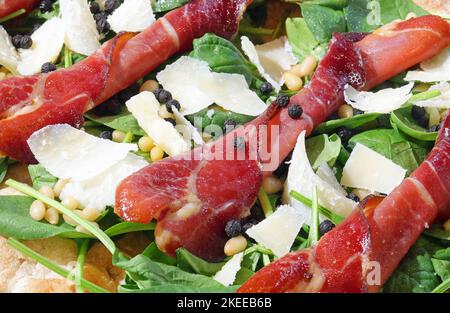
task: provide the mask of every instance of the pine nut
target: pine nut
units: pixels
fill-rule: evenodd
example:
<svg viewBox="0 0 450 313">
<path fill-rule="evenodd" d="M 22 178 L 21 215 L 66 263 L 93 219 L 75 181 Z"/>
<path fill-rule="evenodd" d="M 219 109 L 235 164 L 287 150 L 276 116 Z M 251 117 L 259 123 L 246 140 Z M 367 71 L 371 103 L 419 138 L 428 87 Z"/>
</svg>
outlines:
<svg viewBox="0 0 450 313">
<path fill-rule="evenodd" d="M 162 159 L 163 159 L 164 153 L 164 151 L 159 147 L 155 146 L 155 147 L 151 149 L 150 154 L 151 161 L 154 162 L 158 161 Z"/>
<path fill-rule="evenodd" d="M 283 185 L 280 179 L 277 177 L 273 175 L 270 176 L 266 177 L 265 177 L 262 182 L 262 186 L 264 190 L 267 194 L 274 194 L 280 191 L 283 187 Z"/>
<path fill-rule="evenodd" d="M 295 91 L 299 91 L 303 86 L 303 82 L 301 78 L 290 72 L 286 72 L 284 75 L 285 84 L 289 90 Z"/>
<path fill-rule="evenodd" d="M 54 191 L 52 190 L 54 189 L 47 185 L 43 185 L 39 190 L 39 192 L 51 199 L 54 199 L 55 197 Z"/>
<path fill-rule="evenodd" d="M 339 118 L 348 118 L 354 116 L 353 109 L 350 105 L 344 104 L 345 105 L 340 106 L 338 110 L 338 114 Z"/>
<path fill-rule="evenodd" d="M 155 80 L 147 80 L 142 84 L 140 88 L 140 92 L 146 91 L 151 92 L 155 92 L 159 87 L 159 83 Z"/>
<path fill-rule="evenodd" d="M 42 221 L 40 220 L 44 219 L 46 212 L 46 207 L 44 203 L 38 200 L 35 200 L 31 205 L 29 211 L 31 218 L 37 221 Z"/>
<path fill-rule="evenodd" d="M 154 140 L 147 136 L 146 136 L 139 138 L 138 145 L 139 149 L 144 152 L 150 152 L 155 145 L 154 144 Z"/>
<path fill-rule="evenodd" d="M 450 219 L 448 219 L 443 225 L 443 226 L 446 231 L 450 231 Z"/>
<path fill-rule="evenodd" d="M 229 239 L 226 243 L 224 247 L 224 251 L 225 255 L 230 256 L 232 256 L 245 250 L 247 246 L 247 242 L 246 238 L 241 235 L 240 236 L 234 237 Z"/>
<path fill-rule="evenodd" d="M 299 77 L 312 76 L 316 67 L 317 67 L 317 61 L 315 57 L 313 56 L 307 56 L 302 63 L 294 67 L 295 68 L 295 72 Z"/>
<path fill-rule="evenodd" d="M 119 142 L 119 143 L 123 142 L 126 136 L 127 135 L 123 132 L 118 130 L 114 130 L 112 134 L 112 140 L 115 142 Z"/>
<path fill-rule="evenodd" d="M 63 189 L 68 182 L 68 180 L 66 179 L 59 179 L 56 184 L 55 184 L 53 188 L 53 192 L 55 196 L 55 197 L 59 197 Z"/>
<path fill-rule="evenodd" d="M 79 208 L 79 201 L 74 198 L 70 196 L 66 198 L 61 202 L 62 204 L 62 205 L 71 210 L 75 210 L 75 209 Z"/>
<path fill-rule="evenodd" d="M 59 213 L 55 208 L 51 207 L 47 209 L 45 215 L 45 220 L 49 223 L 53 225 L 57 225 L 59 222 Z"/>
<path fill-rule="evenodd" d="M 77 226 L 78 224 L 74 219 L 64 214 L 63 213 L 63 218 L 66 223 L 72 226 Z M 80 216 L 82 216 L 82 211 L 78 210 L 76 210 L 72 211 Z"/>
<path fill-rule="evenodd" d="M 87 220 L 93 222 L 98 219 L 99 216 L 100 218 L 101 213 L 97 210 L 93 208 L 87 207 L 81 211 L 82 215 L 83 218 Z"/>
</svg>

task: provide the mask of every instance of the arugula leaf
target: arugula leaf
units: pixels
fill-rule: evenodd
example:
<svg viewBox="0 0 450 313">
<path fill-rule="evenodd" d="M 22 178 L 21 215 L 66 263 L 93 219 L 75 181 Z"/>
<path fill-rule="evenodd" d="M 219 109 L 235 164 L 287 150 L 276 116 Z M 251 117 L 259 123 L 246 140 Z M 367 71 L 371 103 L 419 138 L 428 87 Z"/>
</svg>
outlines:
<svg viewBox="0 0 450 313">
<path fill-rule="evenodd" d="M 125 108 L 120 114 L 112 116 L 105 116 L 101 117 L 96 115 L 93 111 L 91 111 L 85 114 L 85 117 L 90 120 L 99 124 L 104 125 L 115 130 L 119 130 L 128 133 L 139 136 L 145 136 L 146 134 L 144 130 L 140 127 L 137 121 L 131 113 Z"/>
<path fill-rule="evenodd" d="M 129 260 L 117 253 L 113 255 L 113 264 L 125 270 L 136 283 L 140 290 L 129 289 L 129 291 L 138 292 L 140 291 L 145 292 L 147 291 L 156 292 L 233 292 L 236 290 L 236 286 L 226 287 L 217 282 L 212 278 L 202 275 L 189 273 L 184 271 L 177 267 L 153 261 L 148 257 L 141 254 Z"/>
<path fill-rule="evenodd" d="M 428 149 L 409 140 L 394 129 L 374 129 L 376 130 L 371 130 L 355 135 L 350 139 L 348 144 L 351 149 L 358 143 L 359 143 L 381 154 L 407 170 L 407 176 L 418 167 L 422 163 L 429 151 Z"/>
<path fill-rule="evenodd" d="M 416 139 L 426 141 L 435 141 L 437 137 L 437 132 L 428 132 L 428 130 L 418 125 L 412 116 L 411 109 L 412 111 L 412 106 L 406 107 L 398 109 L 391 113 L 390 117 L 390 121 L 392 125 L 392 127 L 397 128 L 401 131 L 410 136 Z"/>
<path fill-rule="evenodd" d="M 6 176 L 8 169 L 8 164 L 9 160 L 8 157 L 2 157 L 4 158 L 0 158 L 0 184 L 3 181 Z"/>
<path fill-rule="evenodd" d="M 182 6 L 183 5 L 189 2 L 191 0 L 158 0 L 152 2 L 152 6 L 153 10 L 155 13 L 166 12 Z"/>
<path fill-rule="evenodd" d="M 225 262 L 217 263 L 211 263 L 204 260 L 194 255 L 187 250 L 183 248 L 179 248 L 176 252 L 178 267 L 183 270 L 187 272 L 199 274 L 207 276 L 212 276 L 215 274 L 224 266 Z"/>
<path fill-rule="evenodd" d="M 48 186 L 53 187 L 56 183 L 58 180 L 58 178 L 49 173 L 42 165 L 38 164 L 36 165 L 29 165 L 28 167 L 28 171 L 32 181 L 33 185 L 34 188 L 38 190 L 43 186 Z"/>
<path fill-rule="evenodd" d="M 310 55 L 314 55 L 317 59 L 321 59 L 325 55 L 327 48 L 328 44 L 321 44 L 315 39 L 314 35 L 310 30 L 307 25 L 304 18 L 288 18 L 286 21 L 286 29 L 287 37 L 289 42 L 292 47 L 292 51 L 295 56 L 300 60 L 298 61 L 303 61 L 306 57 Z"/>
<path fill-rule="evenodd" d="M 364 126 L 368 126 L 372 123 L 376 124 L 377 119 L 382 115 L 378 113 L 368 113 L 362 114 L 352 116 L 352 117 L 327 121 L 320 124 L 315 128 L 314 133 L 318 134 L 329 133 L 334 131 L 339 128 L 344 127 L 349 129 L 353 129 Z"/>
<path fill-rule="evenodd" d="M 335 134 L 329 136 L 324 134 L 308 139 L 306 142 L 306 149 L 309 161 L 313 169 L 317 170 L 318 167 L 324 163 L 326 163 L 330 166 L 334 165 L 340 153 L 341 149 L 341 141 L 340 137 Z"/>
<path fill-rule="evenodd" d="M 194 114 L 189 115 L 185 117 L 195 126 L 204 129 L 211 125 L 216 125 L 222 129 L 223 129 L 225 121 L 232 120 L 239 124 L 244 124 L 254 119 L 256 117 L 241 114 L 223 110 L 222 108 L 216 106 L 212 106 Z M 213 135 L 218 135 L 217 133 Z"/>
<path fill-rule="evenodd" d="M 439 284 L 439 280 L 435 273 L 431 257 L 440 247 L 422 236 L 410 250 L 397 269 L 390 278 L 383 288 L 383 292 L 394 293 L 421 292 L 430 292 Z"/>
<path fill-rule="evenodd" d="M 346 32 L 346 23 L 344 15 L 342 11 L 337 10 L 324 6 L 314 4 L 306 3 L 301 4 L 302 14 L 307 25 L 309 29 L 313 34 L 316 40 L 320 43 L 327 43 L 331 40 L 333 32 Z"/>
</svg>

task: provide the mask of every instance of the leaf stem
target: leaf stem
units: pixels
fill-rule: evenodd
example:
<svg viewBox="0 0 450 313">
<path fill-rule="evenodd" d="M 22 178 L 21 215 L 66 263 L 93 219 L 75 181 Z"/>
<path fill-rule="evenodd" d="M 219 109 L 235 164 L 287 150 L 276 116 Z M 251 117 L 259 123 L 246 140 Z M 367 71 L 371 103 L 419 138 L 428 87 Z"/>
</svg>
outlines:
<svg viewBox="0 0 450 313">
<path fill-rule="evenodd" d="M 312 199 L 311 222 L 309 234 L 308 238 L 309 244 L 309 245 L 313 245 L 319 241 L 319 210 L 318 197 L 317 186 L 313 187 Z"/>
<path fill-rule="evenodd" d="M 113 241 L 99 228 L 95 224 L 91 222 L 87 221 L 71 210 L 65 207 L 59 202 L 48 197 L 42 194 L 28 185 L 18 182 L 12 179 L 8 179 L 6 182 L 6 185 L 43 202 L 49 206 L 56 209 L 63 214 L 71 218 L 78 224 L 85 228 L 89 232 L 97 238 L 109 250 L 111 254 L 115 253 L 117 249 Z"/>
<path fill-rule="evenodd" d="M 319 204 L 318 206 L 319 212 L 327 218 L 329 219 L 336 225 L 343 221 L 344 217 L 340 216 Z M 305 196 L 304 196 L 296 191 L 292 190 L 290 193 L 290 197 L 291 196 L 296 200 L 302 203 L 307 206 L 312 208 L 313 202 L 312 200 Z"/>
<path fill-rule="evenodd" d="M 439 285 L 433 290 L 432 289 L 432 293 L 443 293 L 450 289 L 450 277 L 449 277 Z"/>
<path fill-rule="evenodd" d="M 81 285 L 81 280 L 83 279 L 84 273 L 84 266 L 86 258 L 86 256 L 89 246 L 90 240 L 88 239 L 84 239 L 86 240 L 83 240 L 80 246 L 77 260 L 76 277 L 75 276 L 77 293 L 83 293 L 85 292 L 82 286 Z"/>
<path fill-rule="evenodd" d="M 266 217 L 270 216 L 273 212 L 273 208 L 270 202 L 270 200 L 267 194 L 262 187 L 261 187 L 258 193 L 258 198 L 264 213 L 265 217 Z"/>
<path fill-rule="evenodd" d="M 66 269 L 38 253 L 25 245 L 19 241 L 13 238 L 9 238 L 7 242 L 10 246 L 32 259 L 46 267 L 52 271 L 63 277 L 76 283 L 78 283 L 76 278 Z M 88 290 L 94 293 L 110 293 L 105 289 L 96 285 L 89 281 L 82 278 L 80 278 L 79 283 L 83 288 Z"/>
<path fill-rule="evenodd" d="M 239 28 L 239 32 L 243 34 L 250 35 L 258 35 L 269 36 L 273 34 L 274 32 L 274 30 L 272 29 L 256 27 L 241 25 Z"/>
<path fill-rule="evenodd" d="M 27 11 L 24 9 L 20 9 L 0 19 L 0 23 L 3 23 L 12 19 L 21 15 L 25 13 Z"/>
</svg>

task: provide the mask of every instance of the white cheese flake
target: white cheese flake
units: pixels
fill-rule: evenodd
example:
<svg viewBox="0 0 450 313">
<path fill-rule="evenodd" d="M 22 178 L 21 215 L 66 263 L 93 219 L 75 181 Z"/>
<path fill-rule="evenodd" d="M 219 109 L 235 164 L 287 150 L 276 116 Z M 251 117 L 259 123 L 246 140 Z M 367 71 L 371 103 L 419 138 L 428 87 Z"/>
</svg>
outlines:
<svg viewBox="0 0 450 313">
<path fill-rule="evenodd" d="M 163 87 L 172 93 L 173 97 L 179 101 L 181 105 L 180 112 L 184 115 L 192 114 L 200 111 L 215 103 L 227 110 L 246 115 L 256 116 L 264 112 L 267 107 L 265 103 L 259 98 L 255 92 L 251 91 L 243 75 L 238 74 L 218 73 L 212 72 L 207 62 L 203 61 L 187 56 L 183 56 L 173 63 L 169 65 L 162 71 L 158 73 L 157 78 Z"/>
<path fill-rule="evenodd" d="M 59 56 L 64 43 L 64 39 L 65 33 L 64 24 L 60 18 L 55 17 L 48 20 L 31 35 L 34 44 L 28 49 L 19 49 L 20 60 L 17 69 L 18 72 L 23 75 L 32 75 L 41 72 L 42 64 L 49 62 L 55 62 Z"/>
<path fill-rule="evenodd" d="M 108 21 L 111 26 L 111 28 L 114 32 L 118 33 L 122 31 L 134 32 L 138 32 L 142 31 L 152 24 L 155 20 L 150 0 L 126 0 L 108 17 Z"/>
<path fill-rule="evenodd" d="M 247 234 L 257 242 L 270 250 L 278 257 L 282 257 L 289 252 L 296 237 L 302 226 L 306 221 L 307 218 L 302 211 L 299 210 L 288 205 L 281 205 L 275 212 L 259 223 L 246 231 Z"/>
<path fill-rule="evenodd" d="M 142 158 L 132 153 L 128 153 L 125 158 L 119 161 L 103 171 L 103 172 L 88 179 L 79 181 L 71 180 L 65 185 L 60 195 L 60 199 L 63 200 L 69 197 L 75 198 L 83 206 L 102 211 L 107 207 L 115 204 L 115 191 L 121 181 L 130 175 L 148 165 L 148 162 Z M 86 162 L 96 162 L 93 160 L 86 160 Z"/>
<path fill-rule="evenodd" d="M 366 112 L 373 113 L 389 113 L 399 108 L 409 100 L 412 95 L 411 91 L 415 83 L 410 83 L 399 88 L 388 88 L 380 90 L 376 92 L 359 91 L 348 84 L 344 90 L 344 94 L 346 102 L 356 109 Z"/>
<path fill-rule="evenodd" d="M 236 254 L 227 262 L 225 264 L 213 277 L 213 279 L 225 286 L 229 286 L 233 284 L 236 279 L 237 274 L 241 268 L 241 264 L 244 256 L 243 252 Z"/>
<path fill-rule="evenodd" d="M 0 65 L 5 67 L 14 74 L 18 73 L 17 72 L 17 67 L 19 60 L 19 56 L 14 46 L 13 45 L 10 37 L 4 28 L 0 24 Z"/>
<path fill-rule="evenodd" d="M 96 27 L 96 23 L 90 10 L 89 5 L 87 0 L 59 0 L 60 6 L 61 17 L 65 27 L 65 43 L 70 50 L 83 55 L 90 55 L 98 49 L 100 48 L 100 35 Z"/>
<path fill-rule="evenodd" d="M 292 49 L 287 41 L 286 37 L 281 37 L 265 44 L 255 46 L 247 36 L 241 36 L 241 45 L 242 49 L 249 59 L 257 68 L 259 73 L 274 87 L 276 91 L 279 91 L 284 83 L 283 74 L 292 68 L 297 62 L 297 60 L 292 53 Z"/>
<path fill-rule="evenodd" d="M 31 135 L 27 142 L 36 159 L 54 176 L 65 179 L 83 180 L 91 178 L 101 173 L 126 157 L 130 151 L 136 151 L 138 147 L 134 144 L 115 143 L 109 140 L 103 139 L 90 135 L 67 124 L 58 124 L 44 127 Z"/>
<path fill-rule="evenodd" d="M 417 101 L 413 103 L 417 106 L 424 107 L 433 107 L 441 109 L 446 109 L 450 108 L 450 84 L 447 82 L 441 82 L 441 83 L 434 85 L 429 88 L 429 91 L 438 90 L 440 93 L 440 95 L 426 100 L 418 101 Z"/>
<path fill-rule="evenodd" d="M 318 174 L 314 173 L 307 156 L 305 145 L 305 132 L 302 132 L 297 139 L 297 143 L 292 156 L 292 161 L 290 166 L 285 184 L 283 198 L 283 202 L 290 205 L 303 212 L 307 216 L 306 223 L 310 224 L 311 209 L 307 206 L 291 197 L 289 193 L 293 190 L 298 192 L 304 196 L 311 199 L 313 188 L 316 186 L 318 190 L 318 199 L 320 204 L 336 214 L 345 217 L 352 211 L 356 204 L 353 200 L 347 198 L 344 189 L 335 187 L 336 183 L 330 177 L 324 178 L 331 173 L 323 174 L 327 169 L 322 168 Z"/>
<path fill-rule="evenodd" d="M 341 184 L 348 187 L 365 189 L 373 192 L 373 191 L 387 194 L 391 193 L 403 180 L 406 173 L 405 169 L 371 149 L 361 144 L 357 143 L 344 167 L 341 180 Z"/>
<path fill-rule="evenodd" d="M 127 109 L 131 112 L 138 122 L 139 126 L 146 132 L 149 137 L 153 139 L 157 146 L 164 150 L 169 156 L 174 156 L 191 149 L 191 145 L 190 140 L 186 140 L 171 123 L 160 117 L 158 113 L 160 105 L 152 92 L 145 91 L 133 97 L 128 101 L 126 103 Z"/>
<path fill-rule="evenodd" d="M 171 107 L 176 121 L 176 128 L 178 132 L 182 134 L 183 138 L 188 141 L 192 140 L 195 144 L 200 145 L 204 144 L 204 141 L 198 129 L 193 126 L 188 119 L 183 116 L 175 107 Z"/>
<path fill-rule="evenodd" d="M 406 81 L 434 82 L 450 81 L 450 52 L 447 48 L 444 51 L 432 58 L 425 61 L 420 64 L 421 71 L 417 70 L 408 72 L 405 78 Z"/>
</svg>

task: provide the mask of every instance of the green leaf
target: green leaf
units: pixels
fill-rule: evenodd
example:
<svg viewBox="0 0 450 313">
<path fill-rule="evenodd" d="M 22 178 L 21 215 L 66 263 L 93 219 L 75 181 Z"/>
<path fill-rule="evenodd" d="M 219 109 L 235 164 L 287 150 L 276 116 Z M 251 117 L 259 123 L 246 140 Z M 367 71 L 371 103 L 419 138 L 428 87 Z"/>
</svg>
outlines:
<svg viewBox="0 0 450 313">
<path fill-rule="evenodd" d="M 438 274 L 442 281 L 444 281 L 450 278 L 450 247 L 447 247 L 449 248 L 439 250 L 434 254 L 432 259 L 431 260 L 435 270 L 437 274 Z"/>
<path fill-rule="evenodd" d="M 450 232 L 449 230 L 445 230 L 441 225 L 434 224 L 436 225 L 433 225 L 428 229 L 424 232 L 424 235 L 441 240 L 448 241 L 450 241 Z"/>
<path fill-rule="evenodd" d="M 0 184 L 3 181 L 6 176 L 8 168 L 8 158 L 6 157 L 2 157 L 4 158 L 0 158 Z"/>
<path fill-rule="evenodd" d="M 38 164 L 36 165 L 29 165 L 28 167 L 28 171 L 32 181 L 33 185 L 34 188 L 38 190 L 43 186 L 48 186 L 53 187 L 58 180 L 58 178 L 57 178 L 48 172 L 42 165 Z"/>
<path fill-rule="evenodd" d="M 152 1 L 152 6 L 153 10 L 155 13 L 166 12 L 182 6 L 183 5 L 189 2 L 191 0 L 157 0 L 153 2 Z"/>
<path fill-rule="evenodd" d="M 344 15 L 342 11 L 337 10 L 327 7 L 319 5 L 307 3 L 301 4 L 302 14 L 307 25 L 309 29 L 313 34 L 316 40 L 320 43 L 328 43 L 332 37 L 333 32 L 346 32 L 346 23 Z"/>
<path fill-rule="evenodd" d="M 123 222 L 116 224 L 105 230 L 105 233 L 110 237 L 112 237 L 128 233 L 143 231 L 150 231 L 155 229 L 156 225 L 155 223 L 144 224 L 132 222 Z"/>
<path fill-rule="evenodd" d="M 207 276 L 212 276 L 215 274 L 224 266 L 225 262 L 217 263 L 211 263 L 204 260 L 194 255 L 187 250 L 183 248 L 179 248 L 176 252 L 178 265 L 179 268 L 187 272 L 199 274 Z"/>
<path fill-rule="evenodd" d="M 259 91 L 259 86 L 263 83 L 255 66 L 245 58 L 241 52 L 229 41 L 213 34 L 207 34 L 202 37 L 193 41 L 193 50 L 190 54 L 190 56 L 207 62 L 209 65 L 212 71 L 222 73 L 229 73 L 242 74 L 252 90 Z"/>
<path fill-rule="evenodd" d="M 410 0 L 378 0 L 380 5 L 381 13 L 381 22 L 383 25 L 391 22 L 395 20 L 400 19 L 404 20 L 408 14 L 408 13 L 412 12 L 416 14 L 417 16 L 421 16 L 429 14 L 429 13 L 416 4 Z"/>
<path fill-rule="evenodd" d="M 322 164 L 326 163 L 330 166 L 334 165 L 340 153 L 341 149 L 341 139 L 335 134 L 329 136 L 325 134 L 308 139 L 306 142 L 306 149 L 309 161 L 315 171 Z"/>
<path fill-rule="evenodd" d="M 0 235 L 7 237 L 12 237 L 23 240 L 28 240 L 46 238 L 57 236 L 68 238 L 83 238 L 90 237 L 85 234 L 77 232 L 72 228 L 72 229 L 66 227 L 53 225 L 43 222 L 36 221 L 31 218 L 29 214 L 29 208 L 34 199 L 26 196 L 0 196 Z"/>
<path fill-rule="evenodd" d="M 91 111 L 85 114 L 86 118 L 99 124 L 104 125 L 115 130 L 119 130 L 128 133 L 139 136 L 145 136 L 146 134 L 144 130 L 139 126 L 137 121 L 134 117 L 129 111 L 124 108 L 120 114 L 113 116 L 108 116 L 100 117 L 96 115 L 93 111 Z"/>
<path fill-rule="evenodd" d="M 359 143 L 379 153 L 407 170 L 407 176 L 418 167 L 422 163 L 429 151 L 429 150 L 420 145 L 419 145 L 408 139 L 397 131 L 393 129 L 376 129 L 374 130 L 370 130 L 353 136 L 349 141 L 349 147 L 352 148 L 358 143 Z"/>
<path fill-rule="evenodd" d="M 314 133 L 319 134 L 326 133 L 330 133 L 341 127 L 345 127 L 349 129 L 353 129 L 358 128 L 363 126 L 367 126 L 372 123 L 375 125 L 378 118 L 383 115 L 376 113 L 368 113 L 364 114 L 360 114 L 347 118 L 332 120 L 327 121 L 319 125 L 314 131 Z"/>
<path fill-rule="evenodd" d="M 383 289 L 384 292 L 393 293 L 424 292 L 431 292 L 439 284 L 439 280 L 435 273 L 431 257 L 440 247 L 422 236 L 411 249 L 385 285 Z"/>
<path fill-rule="evenodd" d="M 298 61 L 303 61 L 306 57 L 310 55 L 314 55 L 317 59 L 321 59 L 325 55 L 327 48 L 327 44 L 321 44 L 315 39 L 314 35 L 310 30 L 305 22 L 304 18 L 288 18 L 286 21 L 286 31 L 288 40 L 292 48 L 294 55 L 300 60 Z"/>
<path fill-rule="evenodd" d="M 371 10 L 367 0 L 351 0 L 348 4 L 343 10 L 347 24 L 347 31 L 352 32 L 371 32 L 379 26 L 374 24 L 369 24 L 371 14 L 377 13 Z"/>
<path fill-rule="evenodd" d="M 390 121 L 393 127 L 398 129 L 404 133 L 416 139 L 426 141 L 435 141 L 437 137 L 437 132 L 428 132 L 428 130 L 418 125 L 412 116 L 411 109 L 412 111 L 412 106 L 398 109 L 391 113 Z"/>
<path fill-rule="evenodd" d="M 162 292 L 216 292 L 220 293 L 225 292 L 234 292 L 237 287 L 225 287 L 211 278 L 203 275 L 189 273 L 177 267 L 153 261 L 149 258 L 141 254 L 129 260 L 116 253 L 113 258 L 113 264 L 125 270 L 136 283 L 141 291 Z"/>
<path fill-rule="evenodd" d="M 186 117 L 195 127 L 204 129 L 211 125 L 217 125 L 221 129 L 223 129 L 225 121 L 232 120 L 239 124 L 244 124 L 254 119 L 256 117 L 236 113 L 229 111 L 225 111 L 219 107 L 213 106 L 213 107 L 205 109 L 197 113 L 186 116 Z M 216 136 L 217 134 L 213 134 Z"/>
<path fill-rule="evenodd" d="M 174 267 L 177 263 L 177 260 L 172 257 L 169 256 L 160 250 L 158 248 L 155 242 L 152 242 L 142 253 L 142 255 L 146 256 L 152 260 L 158 262 L 163 263 L 169 265 L 174 265 Z"/>
</svg>

